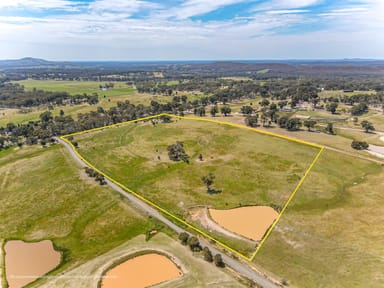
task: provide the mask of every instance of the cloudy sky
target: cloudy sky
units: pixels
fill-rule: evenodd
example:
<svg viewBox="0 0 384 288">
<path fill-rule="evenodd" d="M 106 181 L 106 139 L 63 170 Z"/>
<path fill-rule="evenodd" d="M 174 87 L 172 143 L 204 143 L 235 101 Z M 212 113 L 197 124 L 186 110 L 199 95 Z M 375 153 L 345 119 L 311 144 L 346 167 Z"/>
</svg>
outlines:
<svg viewBox="0 0 384 288">
<path fill-rule="evenodd" d="M 230 59 L 291 59 L 384 58 L 384 0 L 203 0 L 0 0 L 0 59 L 20 58 L 29 56 L 55 60 L 139 60 Z"/>
</svg>

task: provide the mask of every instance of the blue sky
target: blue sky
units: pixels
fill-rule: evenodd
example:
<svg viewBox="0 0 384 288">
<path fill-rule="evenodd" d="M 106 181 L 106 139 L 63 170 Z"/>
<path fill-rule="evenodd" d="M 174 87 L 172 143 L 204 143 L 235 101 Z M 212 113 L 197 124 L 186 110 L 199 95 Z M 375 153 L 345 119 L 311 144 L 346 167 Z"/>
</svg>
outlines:
<svg viewBox="0 0 384 288">
<path fill-rule="evenodd" d="M 20 58 L 28 56 L 56 60 L 176 60 L 193 59 L 198 60 L 213 59 L 295 59 L 384 58 L 384 0 L 253 0 L 249 1 L 239 0 L 46 0 L 0 0 L 0 59 Z"/>
</svg>

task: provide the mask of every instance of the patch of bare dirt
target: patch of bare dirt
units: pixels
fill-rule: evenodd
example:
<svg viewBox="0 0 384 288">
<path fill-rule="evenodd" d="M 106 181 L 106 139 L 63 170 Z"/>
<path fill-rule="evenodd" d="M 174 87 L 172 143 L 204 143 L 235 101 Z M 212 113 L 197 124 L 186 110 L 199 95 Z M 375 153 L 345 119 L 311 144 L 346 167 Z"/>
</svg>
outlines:
<svg viewBox="0 0 384 288">
<path fill-rule="evenodd" d="M 369 153 L 372 155 L 377 156 L 375 157 L 383 158 L 384 160 L 384 148 L 383 146 L 369 145 L 369 147 L 367 151 Z M 384 136 L 380 138 L 380 139 L 384 137 Z"/>
</svg>

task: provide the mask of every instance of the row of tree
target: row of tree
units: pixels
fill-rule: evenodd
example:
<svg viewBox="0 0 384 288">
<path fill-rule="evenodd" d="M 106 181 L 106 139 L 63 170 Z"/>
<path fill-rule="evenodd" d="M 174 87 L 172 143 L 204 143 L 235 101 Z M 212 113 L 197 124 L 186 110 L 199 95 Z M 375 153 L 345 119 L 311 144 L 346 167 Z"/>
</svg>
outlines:
<svg viewBox="0 0 384 288">
<path fill-rule="evenodd" d="M 207 247 L 202 248 L 202 247 L 198 238 L 194 236 L 190 236 L 187 232 L 183 232 L 179 234 L 179 241 L 180 239 L 182 245 L 186 246 L 190 246 L 189 247 L 192 252 L 202 252 L 203 257 L 205 261 L 212 263 L 212 262 L 218 267 L 225 267 L 225 264 L 220 253 L 213 256 L 209 248 Z"/>
</svg>

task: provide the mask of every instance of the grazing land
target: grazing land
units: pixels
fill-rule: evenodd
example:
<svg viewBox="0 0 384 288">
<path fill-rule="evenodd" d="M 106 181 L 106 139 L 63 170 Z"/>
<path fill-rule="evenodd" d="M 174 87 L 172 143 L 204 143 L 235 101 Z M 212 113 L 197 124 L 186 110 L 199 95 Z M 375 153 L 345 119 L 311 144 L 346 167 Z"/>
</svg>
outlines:
<svg viewBox="0 0 384 288">
<path fill-rule="evenodd" d="M 110 97 L 124 95 L 128 95 L 132 93 L 134 89 L 129 85 L 128 85 L 123 82 L 109 82 L 87 81 L 80 81 L 58 80 L 35 80 L 30 79 L 26 80 L 18 81 L 16 83 L 24 86 L 28 90 L 37 89 L 54 92 L 66 92 L 72 95 L 85 93 L 90 94 L 97 93 L 101 99 L 103 96 Z M 100 85 L 103 85 L 107 83 L 112 83 L 115 87 L 108 89 L 104 90 L 100 90 Z"/>
<path fill-rule="evenodd" d="M 79 143 L 79 153 L 93 165 L 112 178 L 182 219 L 190 220 L 189 209 L 203 205 L 217 209 L 230 209 L 243 206 L 271 206 L 279 212 L 319 151 L 317 148 L 274 137 L 221 124 L 175 118 L 172 123 L 155 123 L 151 121 L 135 123 L 130 123 L 125 126 L 112 128 L 102 131 L 75 136 L 75 140 Z M 190 156 L 189 163 L 170 161 L 166 148 L 178 141 L 184 143 L 186 153 Z M 232 239 L 231 244 L 245 254 L 253 251 L 254 247 L 237 242 Z M 208 191 L 201 178 L 211 173 L 215 175 L 214 184 Z"/>
<path fill-rule="evenodd" d="M 224 256 L 231 268 L 237 265 L 236 255 L 254 261 L 247 263 L 293 287 L 378 287 L 384 282 L 382 213 L 384 173 L 382 155 L 368 152 L 384 150 L 384 102 L 383 61 L 364 61 L 268 63 L 137 63 L 104 63 L 84 64 L 56 63 L 39 59 L 25 58 L 0 64 L 0 220 L 0 245 L 4 246 L 12 240 L 34 241 L 52 240 L 56 249 L 62 251 L 64 261 L 50 276 L 61 273 L 70 278 L 39 280 L 29 286 L 60 287 L 97 287 L 99 276 L 119 261 L 124 261 L 134 254 L 159 249 L 177 257 L 188 272 L 167 287 L 239 287 L 239 283 L 209 263 L 202 261 L 200 252 L 193 257 L 188 248 L 174 241 L 175 235 L 157 221 L 138 211 L 109 188 L 101 186 L 73 163 L 66 151 L 53 143 L 57 136 L 164 113 L 178 115 L 194 115 L 205 121 L 175 120 L 171 123 L 132 122 L 128 125 L 76 136 L 77 151 L 104 173 L 163 208 L 174 221 L 183 222 L 188 231 L 196 230 L 228 248 L 234 254 Z M 263 207 L 281 213 L 269 229 L 270 237 L 259 234 L 263 241 L 231 228 L 218 220 L 209 211 L 226 212 Z M 252 127 L 284 136 L 323 145 L 326 149 L 306 178 L 301 178 L 319 149 L 237 128 L 210 123 L 204 120 L 217 120 Z M 181 155 L 186 162 L 169 160 L 168 146 L 179 147 L 181 141 L 187 155 Z M 352 141 L 366 142 L 369 150 L 356 150 Z M 0 257 L 0 276 L 5 280 L 4 257 Z M 153 228 L 159 232 L 146 242 L 144 238 Z M 246 215 L 252 224 L 259 219 Z M 92 274 L 93 279 L 81 278 Z M 287 202 L 289 195 L 296 196 Z"/>
<path fill-rule="evenodd" d="M 88 178 L 83 170 L 76 166 L 68 156 L 65 148 L 55 145 L 49 148 L 42 148 L 35 146 L 15 150 L 11 148 L 0 152 L 0 219 L 0 239 L 18 239 L 26 241 L 38 241 L 46 239 L 52 240 L 56 248 L 63 252 L 63 264 L 54 274 L 76 264 L 83 263 L 113 248 L 130 239 L 155 228 L 159 230 L 158 224 L 154 219 L 149 219 L 141 213 L 122 201 L 118 194 L 111 189 L 99 186 L 94 180 Z"/>
<path fill-rule="evenodd" d="M 382 240 L 384 236 L 382 225 L 384 218 L 382 211 L 384 184 L 384 168 L 378 164 L 326 150 L 320 158 L 316 165 L 271 235 L 267 240 L 254 261 L 258 265 L 284 278 L 289 280 L 290 287 L 378 287 L 384 280 L 384 248 Z"/>
</svg>

